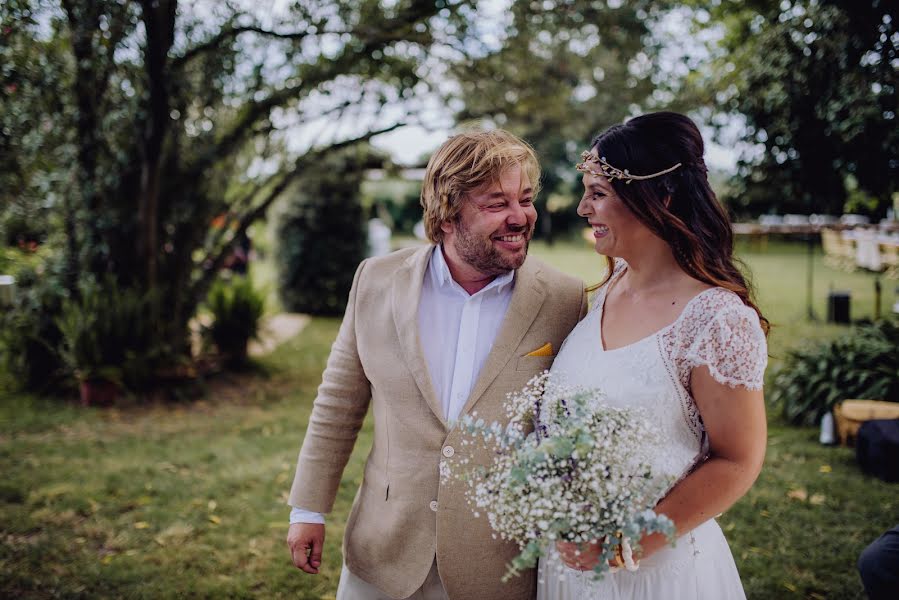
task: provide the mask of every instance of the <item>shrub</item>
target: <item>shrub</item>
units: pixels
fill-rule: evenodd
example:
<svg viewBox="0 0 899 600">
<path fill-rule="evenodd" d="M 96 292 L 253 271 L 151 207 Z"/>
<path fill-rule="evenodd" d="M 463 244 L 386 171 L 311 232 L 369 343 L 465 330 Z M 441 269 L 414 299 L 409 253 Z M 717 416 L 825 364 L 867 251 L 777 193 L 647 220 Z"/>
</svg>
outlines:
<svg viewBox="0 0 899 600">
<path fill-rule="evenodd" d="M 257 337 L 259 322 L 264 310 L 264 298 L 252 285 L 247 277 L 235 277 L 229 280 L 219 280 L 212 286 L 207 299 L 207 306 L 213 315 L 213 321 L 206 331 L 207 338 L 215 345 L 224 357 L 227 365 L 233 367 L 246 365 L 248 341 Z"/>
<path fill-rule="evenodd" d="M 0 318 L 0 364 L 19 387 L 36 391 L 47 391 L 59 385 L 64 374 L 64 366 L 58 350 L 61 340 L 61 335 L 56 321 L 68 292 L 64 284 L 59 261 L 49 259 L 42 271 L 30 266 L 23 266 L 14 272 L 16 279 L 16 299 L 12 308 L 4 310 Z"/>
<path fill-rule="evenodd" d="M 786 421 L 798 425 L 814 425 L 838 403 L 845 399 L 857 398 L 899 401 L 899 320 L 892 319 L 857 327 L 850 335 L 833 341 L 789 352 L 783 365 L 774 376 L 772 401 L 781 407 Z"/>
<path fill-rule="evenodd" d="M 62 338 L 60 353 L 67 370 L 80 381 L 93 380 L 106 380 L 131 390 L 142 390 L 152 383 L 156 367 L 164 352 L 155 346 L 151 330 L 150 304 L 147 297 L 134 290 L 121 288 L 110 278 L 100 283 L 90 280 L 81 283 L 79 299 L 65 299 L 57 322 Z"/>
<path fill-rule="evenodd" d="M 323 315 L 343 315 L 356 268 L 365 255 L 367 239 L 364 232 L 360 193 L 361 170 L 370 158 L 369 151 L 364 148 L 353 148 L 330 156 L 303 178 L 298 193 L 294 196 L 278 219 L 277 240 L 278 291 L 283 306 L 289 311 Z"/>
</svg>

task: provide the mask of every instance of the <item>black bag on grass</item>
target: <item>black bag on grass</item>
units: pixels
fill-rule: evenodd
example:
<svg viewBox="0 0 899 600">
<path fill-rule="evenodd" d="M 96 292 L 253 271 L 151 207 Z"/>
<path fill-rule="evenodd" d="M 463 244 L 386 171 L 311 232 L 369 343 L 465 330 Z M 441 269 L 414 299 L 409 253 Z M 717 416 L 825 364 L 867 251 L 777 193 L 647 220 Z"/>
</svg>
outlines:
<svg viewBox="0 0 899 600">
<path fill-rule="evenodd" d="M 859 428 L 856 440 L 856 456 L 863 472 L 889 482 L 899 482 L 899 419 L 891 419 L 889 420 L 871 420 L 864 423 Z"/>
</svg>

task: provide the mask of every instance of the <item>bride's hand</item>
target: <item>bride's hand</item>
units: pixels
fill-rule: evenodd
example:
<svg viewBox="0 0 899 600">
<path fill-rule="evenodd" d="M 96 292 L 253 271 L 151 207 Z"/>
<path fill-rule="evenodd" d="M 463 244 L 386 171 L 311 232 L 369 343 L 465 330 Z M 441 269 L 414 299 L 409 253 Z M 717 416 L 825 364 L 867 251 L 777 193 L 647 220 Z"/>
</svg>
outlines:
<svg viewBox="0 0 899 600">
<path fill-rule="evenodd" d="M 602 553 L 602 544 L 595 540 L 587 544 L 580 544 L 565 542 L 556 542 L 556 548 L 559 553 L 561 559 L 566 566 L 575 570 L 586 571 L 594 569 L 599 563 L 599 558 Z"/>
</svg>

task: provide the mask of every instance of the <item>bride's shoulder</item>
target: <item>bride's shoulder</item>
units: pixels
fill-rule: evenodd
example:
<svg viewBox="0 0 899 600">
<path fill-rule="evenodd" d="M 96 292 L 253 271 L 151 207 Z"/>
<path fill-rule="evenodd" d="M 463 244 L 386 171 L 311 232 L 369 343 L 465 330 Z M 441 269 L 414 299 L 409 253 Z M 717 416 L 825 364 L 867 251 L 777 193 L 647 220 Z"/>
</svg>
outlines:
<svg viewBox="0 0 899 600">
<path fill-rule="evenodd" d="M 758 315 L 755 310 L 745 304 L 741 298 L 735 293 L 722 287 L 708 287 L 696 295 L 687 305 L 679 321 L 679 331 L 681 335 L 693 336 L 710 329 L 721 329 L 715 325 L 726 325 L 726 329 L 736 328 L 738 329 L 759 327 Z"/>
</svg>

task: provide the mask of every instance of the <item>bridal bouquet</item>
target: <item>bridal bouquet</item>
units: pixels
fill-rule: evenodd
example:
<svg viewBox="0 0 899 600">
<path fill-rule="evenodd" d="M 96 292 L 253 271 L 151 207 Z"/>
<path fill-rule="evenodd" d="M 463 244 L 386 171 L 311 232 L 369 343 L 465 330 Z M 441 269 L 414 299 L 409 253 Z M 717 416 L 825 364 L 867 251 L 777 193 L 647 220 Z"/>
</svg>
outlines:
<svg viewBox="0 0 899 600">
<path fill-rule="evenodd" d="M 464 458 L 458 463 L 441 463 L 442 477 L 461 479 L 469 485 L 465 495 L 476 517 L 485 512 L 489 523 L 502 539 L 515 541 L 522 551 L 511 563 L 504 580 L 536 565 L 548 545 L 556 541 L 584 543 L 600 539 L 603 553 L 594 571 L 599 578 L 609 569 L 608 560 L 614 557 L 619 546 L 635 545 L 644 533 L 662 532 L 673 539 L 674 525 L 670 519 L 651 510 L 672 481 L 651 472 L 651 455 L 660 451 L 658 434 L 641 411 L 607 406 L 600 390 L 567 387 L 556 382 L 546 373 L 533 378 L 522 391 L 509 395 L 506 407 L 510 422 L 506 427 L 467 415 L 459 422 L 464 434 L 462 446 L 482 446 L 495 457 L 490 465 L 472 465 Z"/>
</svg>

